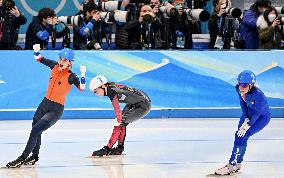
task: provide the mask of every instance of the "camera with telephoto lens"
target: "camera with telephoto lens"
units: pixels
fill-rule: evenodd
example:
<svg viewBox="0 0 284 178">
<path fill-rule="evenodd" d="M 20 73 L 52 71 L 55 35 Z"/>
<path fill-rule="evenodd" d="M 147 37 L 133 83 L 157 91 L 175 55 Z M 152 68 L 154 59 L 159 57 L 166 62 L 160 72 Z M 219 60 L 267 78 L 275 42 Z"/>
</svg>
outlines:
<svg viewBox="0 0 284 178">
<path fill-rule="evenodd" d="M 103 2 L 99 1 L 101 2 L 96 2 L 97 7 L 98 5 L 98 10 L 101 11 L 101 10 L 106 11 L 111 11 L 118 10 L 119 8 L 119 1 L 111 1 Z"/>
<path fill-rule="evenodd" d="M 12 0 L 4 0 L 2 4 L 3 7 L 5 11 L 9 11 L 12 10 L 15 6 L 15 2 Z"/>
<path fill-rule="evenodd" d="M 231 7 L 227 4 L 222 4 L 221 7 L 222 10 L 225 11 L 226 15 L 230 17 L 237 18 L 239 18 L 242 14 L 242 13 L 241 9 L 235 7 Z"/>
<path fill-rule="evenodd" d="M 279 14 L 277 18 L 278 18 L 283 25 L 284 21 L 284 7 L 275 7 L 276 10 L 278 14 Z"/>
<path fill-rule="evenodd" d="M 100 12 L 100 16 L 101 20 L 107 23 L 112 22 L 120 22 L 125 23 L 130 21 L 130 13 L 127 11 L 123 11 L 117 10 L 113 12 Z"/>
<path fill-rule="evenodd" d="M 160 11 L 169 17 L 173 17 L 177 15 L 178 14 L 178 10 L 173 6 L 160 6 L 159 9 Z"/>
<path fill-rule="evenodd" d="M 279 14 L 277 18 L 277 20 L 278 18 L 283 25 L 284 22 L 284 14 Z"/>
<path fill-rule="evenodd" d="M 241 9 L 235 7 L 229 8 L 229 7 L 225 9 L 225 12 L 229 15 L 235 18 L 239 18 L 242 14 L 242 13 Z"/>
<path fill-rule="evenodd" d="M 208 11 L 201 9 L 184 9 L 183 11 L 194 20 L 205 22 L 207 22 L 208 21 L 210 17 L 210 13 Z"/>
<path fill-rule="evenodd" d="M 276 10 L 278 14 L 284 14 L 284 7 L 275 7 Z"/>
<path fill-rule="evenodd" d="M 62 16 L 58 17 L 58 21 L 63 23 L 67 25 L 72 25 L 79 26 L 82 21 L 83 21 L 83 18 L 79 15 L 75 15 L 77 16 Z"/>
<path fill-rule="evenodd" d="M 96 2 L 94 3 L 98 6 L 98 10 L 101 11 L 101 10 L 106 11 L 111 11 L 118 10 L 120 6 L 121 2 L 119 1 L 111 1 L 103 2 L 99 1 L 101 2 Z M 130 0 L 130 3 L 139 3 L 150 4 L 150 0 Z"/>
</svg>

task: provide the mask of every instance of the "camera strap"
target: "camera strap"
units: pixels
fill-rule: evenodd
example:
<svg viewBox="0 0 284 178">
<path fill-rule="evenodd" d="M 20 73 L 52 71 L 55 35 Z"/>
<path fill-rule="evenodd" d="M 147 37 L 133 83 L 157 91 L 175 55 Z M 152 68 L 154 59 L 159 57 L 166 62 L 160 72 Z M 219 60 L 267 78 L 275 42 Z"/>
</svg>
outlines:
<svg viewBox="0 0 284 178">
<path fill-rule="evenodd" d="M 222 21 L 222 16 L 220 16 L 218 26 L 218 35 L 222 34 L 221 33 Z"/>
</svg>

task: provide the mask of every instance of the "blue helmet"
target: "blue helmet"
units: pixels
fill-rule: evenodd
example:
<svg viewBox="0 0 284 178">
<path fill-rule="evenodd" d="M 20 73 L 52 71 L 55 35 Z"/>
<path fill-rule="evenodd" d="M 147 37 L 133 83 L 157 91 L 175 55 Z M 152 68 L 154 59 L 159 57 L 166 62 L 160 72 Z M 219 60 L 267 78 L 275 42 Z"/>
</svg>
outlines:
<svg viewBox="0 0 284 178">
<path fill-rule="evenodd" d="M 256 82 L 256 77 L 254 73 L 252 71 L 248 70 L 245 70 L 243 71 L 239 74 L 237 79 L 238 81 L 238 83 L 242 83 L 253 84 Z"/>
<path fill-rule="evenodd" d="M 69 48 L 65 48 L 61 50 L 58 55 L 60 58 L 64 58 L 70 61 L 75 61 L 75 56 L 74 52 L 70 49 Z"/>
</svg>

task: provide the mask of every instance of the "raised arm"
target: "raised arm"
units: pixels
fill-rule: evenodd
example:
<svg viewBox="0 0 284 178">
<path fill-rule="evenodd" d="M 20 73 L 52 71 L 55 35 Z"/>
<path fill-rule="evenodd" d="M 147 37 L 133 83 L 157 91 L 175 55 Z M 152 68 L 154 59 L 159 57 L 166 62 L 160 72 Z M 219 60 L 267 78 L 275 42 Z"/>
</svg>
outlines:
<svg viewBox="0 0 284 178">
<path fill-rule="evenodd" d="M 45 57 L 42 57 L 39 51 L 40 51 L 40 44 L 35 44 L 34 46 L 33 44 L 34 54 L 34 58 L 39 62 L 47 66 L 51 69 L 55 68 L 54 67 L 57 63 L 56 61 L 44 58 Z"/>
</svg>

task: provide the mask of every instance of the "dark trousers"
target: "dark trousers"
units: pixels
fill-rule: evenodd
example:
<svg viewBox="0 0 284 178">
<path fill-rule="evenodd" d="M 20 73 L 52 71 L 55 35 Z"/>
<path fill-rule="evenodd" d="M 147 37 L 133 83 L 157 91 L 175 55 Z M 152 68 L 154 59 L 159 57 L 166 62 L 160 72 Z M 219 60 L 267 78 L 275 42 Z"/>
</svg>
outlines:
<svg viewBox="0 0 284 178">
<path fill-rule="evenodd" d="M 46 130 L 56 123 L 60 118 L 63 113 L 64 107 L 64 106 L 58 103 L 56 103 L 45 98 L 44 98 L 38 107 L 34 115 L 33 119 L 32 128 L 30 134 L 29 139 L 25 148 L 21 156 L 22 158 L 26 158 L 30 155 L 31 151 L 33 155 L 39 155 L 39 152 L 41 144 L 41 136 L 42 132 Z"/>
<path fill-rule="evenodd" d="M 133 122 L 144 117 L 145 116 L 149 113 L 151 107 L 151 103 L 149 101 L 145 100 L 145 101 L 137 103 L 138 104 L 127 104 L 124 108 L 122 112 L 122 122 L 120 126 L 114 126 L 114 128 L 110 139 L 107 146 L 110 148 L 112 148 L 114 144 L 118 141 L 118 145 L 124 146 L 124 143 L 126 135 L 126 127 L 128 124 Z"/>
</svg>

